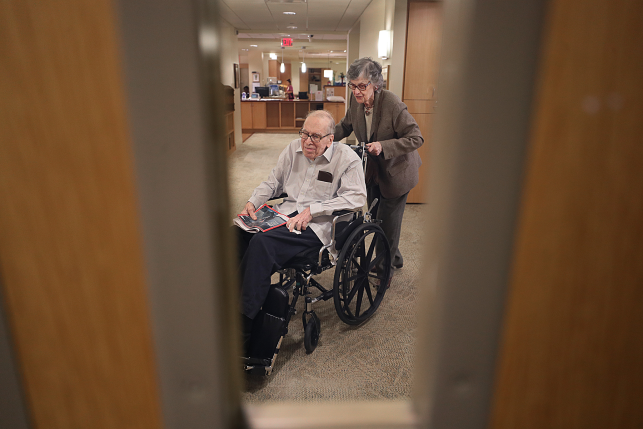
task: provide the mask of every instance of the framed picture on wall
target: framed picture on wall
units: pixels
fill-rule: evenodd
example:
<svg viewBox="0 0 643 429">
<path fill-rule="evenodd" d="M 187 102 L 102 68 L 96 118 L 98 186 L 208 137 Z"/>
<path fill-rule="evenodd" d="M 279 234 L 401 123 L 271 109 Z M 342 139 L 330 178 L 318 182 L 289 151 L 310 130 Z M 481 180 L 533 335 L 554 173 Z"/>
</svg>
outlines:
<svg viewBox="0 0 643 429">
<path fill-rule="evenodd" d="M 239 88 L 240 77 L 240 73 L 239 64 L 235 64 L 237 63 L 233 64 L 234 70 L 234 88 Z"/>
<path fill-rule="evenodd" d="M 253 72 L 252 75 L 252 81 L 255 82 L 259 82 L 260 80 L 260 78 L 259 73 Z"/>
<path fill-rule="evenodd" d="M 382 74 L 384 81 L 383 87 L 388 90 L 389 88 L 389 77 L 390 65 L 388 65 L 383 67 L 382 68 Z"/>
</svg>

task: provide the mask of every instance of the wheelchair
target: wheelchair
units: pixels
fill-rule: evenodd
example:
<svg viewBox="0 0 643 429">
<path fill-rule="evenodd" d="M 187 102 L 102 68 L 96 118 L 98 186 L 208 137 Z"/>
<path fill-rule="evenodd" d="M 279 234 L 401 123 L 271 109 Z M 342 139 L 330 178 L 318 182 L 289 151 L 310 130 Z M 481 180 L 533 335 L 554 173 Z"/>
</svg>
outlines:
<svg viewBox="0 0 643 429">
<path fill-rule="evenodd" d="M 292 317 L 296 314 L 296 304 L 301 296 L 306 302 L 301 316 L 304 332 L 304 346 L 307 353 L 312 353 L 317 346 L 321 335 L 321 323 L 313 308 L 314 303 L 333 299 L 336 312 L 341 321 L 349 325 L 360 325 L 374 315 L 383 299 L 391 279 L 391 254 L 388 240 L 379 225 L 380 221 L 370 215 L 377 202 L 376 198 L 364 215 L 361 210 L 336 212 L 332 222 L 332 242 L 322 247 L 308 249 L 295 256 L 278 271 L 279 281 L 270 287 L 267 299 L 253 323 L 249 349 L 242 359 L 243 367 L 247 373 L 266 376 L 271 374 L 283 339 L 288 332 L 288 326 Z M 319 283 L 313 276 L 334 268 L 333 286 L 329 290 Z M 365 169 L 367 154 L 363 143 L 359 146 L 350 145 L 361 157 Z M 337 251 L 337 259 L 333 258 L 331 248 Z M 289 301 L 288 291 L 292 288 L 292 297 Z"/>
</svg>

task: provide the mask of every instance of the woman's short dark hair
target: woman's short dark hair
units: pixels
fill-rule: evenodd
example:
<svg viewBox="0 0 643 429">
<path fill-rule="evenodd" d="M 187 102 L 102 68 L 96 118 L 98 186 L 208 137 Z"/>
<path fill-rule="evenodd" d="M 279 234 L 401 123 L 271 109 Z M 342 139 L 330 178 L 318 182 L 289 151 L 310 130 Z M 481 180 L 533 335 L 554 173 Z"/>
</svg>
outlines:
<svg viewBox="0 0 643 429">
<path fill-rule="evenodd" d="M 382 66 L 377 62 L 368 57 L 364 57 L 356 60 L 349 66 L 347 73 L 347 77 L 349 81 L 355 80 L 363 77 L 367 79 L 377 88 L 376 92 L 381 91 L 384 81 L 382 74 Z"/>
</svg>

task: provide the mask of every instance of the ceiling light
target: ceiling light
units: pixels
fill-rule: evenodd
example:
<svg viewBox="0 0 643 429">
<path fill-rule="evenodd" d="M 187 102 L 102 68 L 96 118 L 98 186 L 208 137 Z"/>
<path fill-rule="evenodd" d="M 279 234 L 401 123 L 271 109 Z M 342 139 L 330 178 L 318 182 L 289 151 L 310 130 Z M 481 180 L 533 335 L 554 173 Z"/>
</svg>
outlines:
<svg viewBox="0 0 643 429">
<path fill-rule="evenodd" d="M 285 12 L 283 12 L 283 14 L 288 15 L 296 15 L 296 13 L 295 12 L 287 11 Z"/>
<path fill-rule="evenodd" d="M 277 60 L 278 56 L 277 58 L 277 54 L 273 53 L 271 53 L 269 54 L 270 58 L 270 59 L 275 60 Z"/>
<path fill-rule="evenodd" d="M 258 47 L 258 45 L 253 45 L 255 44 L 251 45 L 249 46 L 251 47 Z"/>
<path fill-rule="evenodd" d="M 290 25 L 285 28 L 292 29 L 297 29 L 297 26 L 291 25 Z"/>
</svg>

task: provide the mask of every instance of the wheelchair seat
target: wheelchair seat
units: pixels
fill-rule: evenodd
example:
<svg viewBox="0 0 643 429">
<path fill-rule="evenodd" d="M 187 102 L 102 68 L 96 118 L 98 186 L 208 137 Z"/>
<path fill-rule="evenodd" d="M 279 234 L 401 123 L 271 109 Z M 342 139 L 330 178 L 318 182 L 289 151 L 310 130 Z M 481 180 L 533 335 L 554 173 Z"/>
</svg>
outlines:
<svg viewBox="0 0 643 429">
<path fill-rule="evenodd" d="M 364 218 L 360 216 L 361 212 L 357 212 L 344 210 L 345 211 L 338 211 L 333 213 L 334 217 L 333 221 L 332 240 L 330 246 L 318 246 L 307 249 L 296 255 L 284 264 L 284 268 L 290 268 L 307 271 L 314 269 L 315 265 L 319 268 L 325 268 L 334 265 L 335 261 L 331 261 L 329 252 L 329 248 L 333 247 L 340 252 L 349 235 L 353 231 L 359 226 L 364 223 Z"/>
<path fill-rule="evenodd" d="M 322 249 L 322 246 L 316 246 L 305 250 L 296 255 L 287 262 L 284 266 L 284 268 L 291 268 L 297 270 L 302 270 L 307 271 L 312 269 L 315 264 L 318 264 L 319 260 L 319 254 Z M 331 264 L 328 251 L 324 250 L 322 254 L 322 265 Z"/>
</svg>

